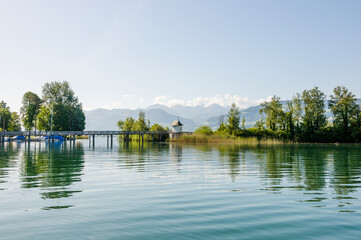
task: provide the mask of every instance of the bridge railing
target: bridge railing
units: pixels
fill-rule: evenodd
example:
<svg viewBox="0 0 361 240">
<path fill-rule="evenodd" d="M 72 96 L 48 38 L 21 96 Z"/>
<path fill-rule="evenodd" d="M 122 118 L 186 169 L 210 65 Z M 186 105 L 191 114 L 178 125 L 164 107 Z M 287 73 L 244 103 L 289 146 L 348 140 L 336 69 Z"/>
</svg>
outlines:
<svg viewBox="0 0 361 240">
<path fill-rule="evenodd" d="M 25 136 L 39 136 L 56 135 L 60 135 L 64 136 L 71 135 L 75 135 L 79 136 L 84 135 L 149 135 L 147 134 L 154 135 L 162 135 L 169 134 L 169 132 L 153 131 L 51 131 L 14 131 L 0 131 L 0 137 L 4 137 Z"/>
</svg>

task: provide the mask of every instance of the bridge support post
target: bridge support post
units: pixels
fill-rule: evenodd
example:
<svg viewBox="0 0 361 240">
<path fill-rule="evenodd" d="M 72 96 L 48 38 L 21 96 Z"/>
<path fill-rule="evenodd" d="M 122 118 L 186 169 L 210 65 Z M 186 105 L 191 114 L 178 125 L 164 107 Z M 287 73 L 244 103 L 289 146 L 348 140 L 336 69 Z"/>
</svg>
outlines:
<svg viewBox="0 0 361 240">
<path fill-rule="evenodd" d="M 95 145 L 95 134 L 93 134 L 92 139 L 93 148 Z"/>
<path fill-rule="evenodd" d="M 109 147 L 109 135 L 107 133 L 107 147 Z"/>
<path fill-rule="evenodd" d="M 113 147 L 113 135 L 111 133 L 110 137 L 111 143 L 111 147 Z"/>
</svg>

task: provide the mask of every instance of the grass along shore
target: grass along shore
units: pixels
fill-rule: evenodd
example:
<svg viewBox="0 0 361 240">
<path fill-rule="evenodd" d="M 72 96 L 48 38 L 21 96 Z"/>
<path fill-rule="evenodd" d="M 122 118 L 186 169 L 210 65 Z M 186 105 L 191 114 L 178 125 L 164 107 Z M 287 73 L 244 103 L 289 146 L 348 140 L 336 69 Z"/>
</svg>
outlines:
<svg viewBox="0 0 361 240">
<path fill-rule="evenodd" d="M 275 139 L 271 139 L 263 138 L 259 139 L 256 137 L 240 137 L 228 135 L 220 134 L 205 135 L 203 134 L 195 134 L 191 135 L 188 135 L 182 136 L 176 139 L 171 140 L 171 142 L 188 143 L 227 143 L 248 144 L 265 144 L 272 145 L 277 144 L 292 143 L 288 141 L 283 141 Z"/>
</svg>

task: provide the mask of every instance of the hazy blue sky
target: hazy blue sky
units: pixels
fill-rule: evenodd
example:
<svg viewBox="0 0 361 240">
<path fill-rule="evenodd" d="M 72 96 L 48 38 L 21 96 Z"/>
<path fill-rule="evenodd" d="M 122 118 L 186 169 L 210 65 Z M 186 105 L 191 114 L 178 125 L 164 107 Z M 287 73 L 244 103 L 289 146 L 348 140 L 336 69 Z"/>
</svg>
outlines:
<svg viewBox="0 0 361 240">
<path fill-rule="evenodd" d="M 41 86 L 46 82 L 68 80 L 86 110 L 102 107 L 113 108 L 128 108 L 145 107 L 153 103 L 177 104 L 218 103 L 225 104 L 235 101 L 243 107 L 275 94 L 284 99 L 290 98 L 297 92 L 317 86 L 329 96 L 336 85 L 346 85 L 357 97 L 361 97 L 361 1 L 275 1 L 209 1 L 168 1 L 117 1 L 63 0 L 59 1 L 39 0 L 0 0 L 0 99 L 5 100 L 15 112 L 20 109 L 22 95 L 29 90 L 41 94 Z"/>
</svg>

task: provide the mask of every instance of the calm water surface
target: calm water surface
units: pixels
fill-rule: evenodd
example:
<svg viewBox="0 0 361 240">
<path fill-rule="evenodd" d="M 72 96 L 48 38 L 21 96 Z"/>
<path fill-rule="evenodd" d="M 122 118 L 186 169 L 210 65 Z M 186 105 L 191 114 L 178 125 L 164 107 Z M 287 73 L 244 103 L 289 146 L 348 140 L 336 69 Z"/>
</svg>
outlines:
<svg viewBox="0 0 361 240">
<path fill-rule="evenodd" d="M 52 146 L 45 143 L 13 143 L 0 145 L 0 239 L 7 239 L 360 239 L 361 233 L 361 145 L 311 145 L 266 147 L 262 146 L 202 145 L 152 144 L 115 144 L 111 149 L 106 146 L 106 138 L 97 138 L 95 148 L 90 147 L 87 140 L 80 140 L 73 144 L 56 143 Z"/>
</svg>

